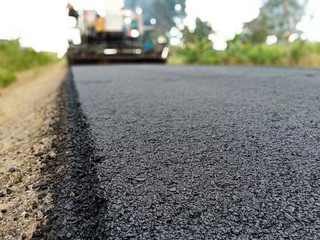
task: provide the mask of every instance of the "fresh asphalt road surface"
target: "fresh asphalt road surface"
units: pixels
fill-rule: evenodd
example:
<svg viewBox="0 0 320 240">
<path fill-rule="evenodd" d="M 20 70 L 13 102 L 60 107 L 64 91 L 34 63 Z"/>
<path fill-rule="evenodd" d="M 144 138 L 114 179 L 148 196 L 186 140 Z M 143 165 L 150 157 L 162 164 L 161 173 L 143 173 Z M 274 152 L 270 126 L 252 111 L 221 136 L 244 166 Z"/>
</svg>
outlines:
<svg viewBox="0 0 320 240">
<path fill-rule="evenodd" d="M 103 159 L 97 165 L 97 174 L 106 204 L 98 210 L 102 216 L 99 231 L 111 239 L 320 239 L 320 71 L 315 69 L 243 67 L 176 66 L 154 65 L 119 65 L 101 66 L 75 66 L 71 68 L 82 109 L 87 118 L 96 148 Z"/>
</svg>

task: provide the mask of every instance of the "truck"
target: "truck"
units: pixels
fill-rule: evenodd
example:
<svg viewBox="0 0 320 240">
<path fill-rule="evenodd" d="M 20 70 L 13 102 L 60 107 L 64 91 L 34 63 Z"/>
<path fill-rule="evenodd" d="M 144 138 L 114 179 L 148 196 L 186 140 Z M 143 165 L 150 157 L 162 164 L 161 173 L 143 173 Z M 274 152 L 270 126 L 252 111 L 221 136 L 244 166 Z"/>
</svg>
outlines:
<svg viewBox="0 0 320 240">
<path fill-rule="evenodd" d="M 79 36 L 76 40 L 69 40 L 69 47 L 67 53 L 67 59 L 70 64 L 79 63 L 91 63 L 136 62 L 151 62 L 166 63 L 169 52 L 167 45 L 166 47 L 167 40 L 165 36 L 156 34 L 156 25 L 145 26 L 143 23 L 142 9 L 138 8 L 133 10 L 124 8 L 121 0 L 105 0 L 105 10 L 99 12 L 95 9 L 83 9 L 77 12 L 77 18 L 75 26 L 73 28 L 73 32 L 78 32 Z M 95 30 L 94 24 L 96 16 L 101 16 L 103 18 L 105 30 L 98 34 Z"/>
</svg>

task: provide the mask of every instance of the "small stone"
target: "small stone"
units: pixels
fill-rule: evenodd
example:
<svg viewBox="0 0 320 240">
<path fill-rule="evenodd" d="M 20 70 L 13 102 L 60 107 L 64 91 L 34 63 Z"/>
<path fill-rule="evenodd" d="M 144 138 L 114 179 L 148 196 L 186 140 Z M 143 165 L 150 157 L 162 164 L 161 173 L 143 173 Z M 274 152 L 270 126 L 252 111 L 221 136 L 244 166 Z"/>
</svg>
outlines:
<svg viewBox="0 0 320 240">
<path fill-rule="evenodd" d="M 139 182 L 143 182 L 147 179 L 144 177 L 140 177 L 135 179 L 137 180 L 135 181 Z"/>
<path fill-rule="evenodd" d="M 46 197 L 47 194 L 44 192 L 42 194 L 41 192 L 38 196 L 39 201 L 40 200 Z"/>
<path fill-rule="evenodd" d="M 169 191 L 174 192 L 178 191 L 177 190 L 176 187 L 173 187 L 169 189 Z"/>
<path fill-rule="evenodd" d="M 292 222 L 295 221 L 295 218 L 289 214 L 287 213 L 285 213 L 285 217 L 290 221 Z"/>
<path fill-rule="evenodd" d="M 54 151 L 50 151 L 48 155 L 49 157 L 49 159 L 54 159 L 56 157 L 56 153 Z"/>
<path fill-rule="evenodd" d="M 35 200 L 32 204 L 32 208 L 35 209 L 37 209 L 38 208 L 38 204 Z"/>
<path fill-rule="evenodd" d="M 156 214 L 155 214 L 157 218 L 161 218 L 162 217 L 162 213 L 160 212 L 156 212 Z"/>
<path fill-rule="evenodd" d="M 30 217 L 29 216 L 29 215 L 25 210 L 21 215 L 21 217 L 26 218 Z"/>
<path fill-rule="evenodd" d="M 7 194 L 11 194 L 13 191 L 9 188 L 6 189 Z"/>
<path fill-rule="evenodd" d="M 0 197 L 5 197 L 5 194 L 2 192 L 0 192 Z"/>
<path fill-rule="evenodd" d="M 68 210 L 71 210 L 72 208 L 70 204 L 66 204 L 64 208 Z"/>
<path fill-rule="evenodd" d="M 12 167 L 11 167 L 8 171 L 12 173 L 16 171 L 16 168 Z"/>
<path fill-rule="evenodd" d="M 43 220 L 44 216 L 44 214 L 40 211 L 38 211 L 36 216 L 36 220 L 38 221 Z"/>
<path fill-rule="evenodd" d="M 293 206 L 289 206 L 288 209 L 289 212 L 292 213 L 296 210 L 295 209 Z"/>
</svg>

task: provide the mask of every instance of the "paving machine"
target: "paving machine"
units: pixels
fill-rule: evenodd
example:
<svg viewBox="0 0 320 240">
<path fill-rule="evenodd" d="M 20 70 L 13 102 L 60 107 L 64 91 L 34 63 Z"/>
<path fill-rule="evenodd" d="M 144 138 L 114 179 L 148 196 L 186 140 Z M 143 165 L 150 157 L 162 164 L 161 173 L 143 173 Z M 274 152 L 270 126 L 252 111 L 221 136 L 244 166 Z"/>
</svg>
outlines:
<svg viewBox="0 0 320 240">
<path fill-rule="evenodd" d="M 77 12 L 75 27 L 71 30 L 80 37 L 69 40 L 69 47 L 67 53 L 67 58 L 69 63 L 115 62 L 154 62 L 165 63 L 168 56 L 169 50 L 166 46 L 167 40 L 164 36 L 156 36 L 156 26 L 152 25 L 148 26 L 143 26 L 142 15 L 142 10 L 139 8 L 132 10 L 123 8 L 121 0 L 105 0 L 105 12 L 94 10 L 82 10 Z M 95 19 L 99 13 L 104 21 L 104 30 L 98 33 L 95 28 Z"/>
</svg>

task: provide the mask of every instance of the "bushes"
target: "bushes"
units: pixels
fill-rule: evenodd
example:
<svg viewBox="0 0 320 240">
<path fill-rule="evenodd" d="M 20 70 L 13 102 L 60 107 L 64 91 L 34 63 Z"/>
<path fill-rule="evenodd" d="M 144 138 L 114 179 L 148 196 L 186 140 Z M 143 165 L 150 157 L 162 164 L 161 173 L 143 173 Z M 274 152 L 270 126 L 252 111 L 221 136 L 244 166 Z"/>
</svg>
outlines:
<svg viewBox="0 0 320 240">
<path fill-rule="evenodd" d="M 174 51 L 178 55 L 182 56 L 183 60 L 184 58 L 184 63 L 193 64 L 210 64 L 211 62 L 212 54 L 215 54 L 212 50 L 212 43 L 208 41 L 210 40 L 204 39 L 206 40 L 198 40 L 194 42 L 196 43 L 190 44 L 187 47 L 178 49 Z"/>
<path fill-rule="evenodd" d="M 38 53 L 33 50 L 34 49 L 28 48 L 22 48 L 17 40 L 10 41 L 6 40 L 0 40 L 0 87 L 4 87 L 12 82 L 16 79 L 15 74 L 16 72 L 29 69 L 35 67 L 42 66 L 52 62 L 57 61 L 56 55 L 42 52 Z"/>
<path fill-rule="evenodd" d="M 15 74 L 11 71 L 4 69 L 0 69 L 0 87 L 4 87 L 8 85 L 16 80 L 16 78 Z"/>
<path fill-rule="evenodd" d="M 251 63 L 257 65 L 284 65 L 285 61 L 286 53 L 284 46 L 278 45 L 254 45 L 248 49 L 248 58 Z"/>
<path fill-rule="evenodd" d="M 174 58 L 183 59 L 183 63 L 194 64 L 220 64 L 224 65 L 228 64 L 237 65 L 264 65 L 283 66 L 287 65 L 287 53 L 286 46 L 281 44 L 268 45 L 264 44 L 257 44 L 253 45 L 249 44 L 242 44 L 238 42 L 229 42 L 228 48 L 223 51 L 216 51 L 211 48 L 206 48 L 201 50 L 200 52 L 197 46 L 188 47 L 177 49 L 173 52 L 179 56 Z M 292 65 L 299 66 L 320 66 L 320 43 L 314 43 L 297 41 L 292 44 L 291 51 Z"/>
</svg>

